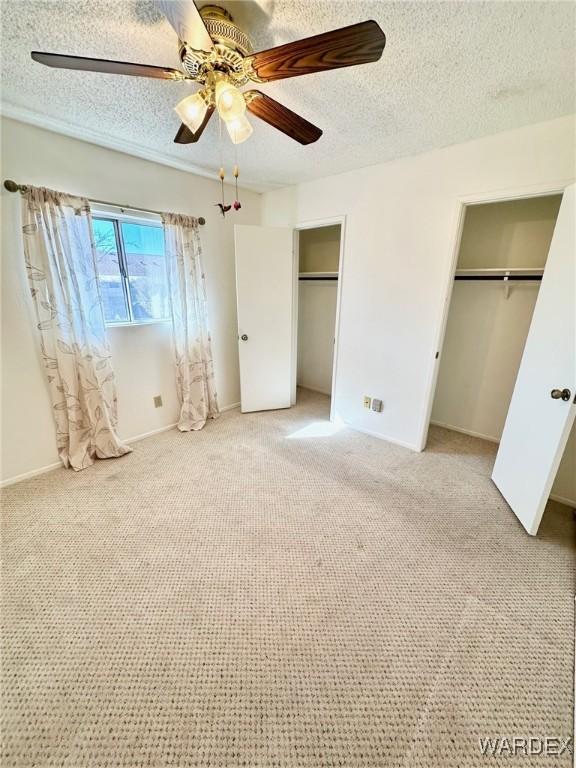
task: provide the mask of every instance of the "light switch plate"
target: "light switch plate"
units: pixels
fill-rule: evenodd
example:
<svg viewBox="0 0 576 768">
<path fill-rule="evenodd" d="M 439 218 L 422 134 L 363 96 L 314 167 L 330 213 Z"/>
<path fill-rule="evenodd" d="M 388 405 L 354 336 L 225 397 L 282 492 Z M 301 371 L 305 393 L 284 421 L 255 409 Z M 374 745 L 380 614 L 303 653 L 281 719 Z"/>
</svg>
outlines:
<svg viewBox="0 0 576 768">
<path fill-rule="evenodd" d="M 368 396 L 364 396 L 364 407 L 369 409 L 371 406 L 371 398 Z"/>
<path fill-rule="evenodd" d="M 153 398 L 155 408 L 163 407 L 162 406 L 163 404 L 161 395 L 158 395 Z"/>
<path fill-rule="evenodd" d="M 373 399 L 372 402 L 372 410 L 376 412 L 381 412 L 382 410 L 382 400 L 378 399 Z"/>
</svg>

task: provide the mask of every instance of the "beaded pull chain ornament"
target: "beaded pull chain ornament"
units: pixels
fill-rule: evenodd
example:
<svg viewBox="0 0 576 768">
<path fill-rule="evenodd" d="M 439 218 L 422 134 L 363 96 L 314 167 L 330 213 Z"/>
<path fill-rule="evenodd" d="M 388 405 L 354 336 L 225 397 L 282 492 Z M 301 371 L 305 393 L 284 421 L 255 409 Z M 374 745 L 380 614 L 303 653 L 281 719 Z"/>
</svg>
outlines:
<svg viewBox="0 0 576 768">
<path fill-rule="evenodd" d="M 221 183 L 221 201 L 215 205 L 219 207 L 223 217 L 231 210 L 232 205 L 226 204 L 225 197 L 225 189 L 224 185 L 225 173 L 223 160 L 222 143 L 222 121 L 219 119 L 219 138 L 220 160 L 221 166 L 219 172 L 219 176 Z M 235 212 L 242 208 L 239 198 L 238 186 L 239 168 L 237 160 L 237 148 L 235 148 L 235 160 L 236 160 L 233 171 L 233 175 L 235 179 L 235 199 L 233 205 Z"/>
<path fill-rule="evenodd" d="M 222 201 L 216 204 L 220 209 L 223 217 L 225 217 L 226 213 L 231 209 L 232 205 L 226 205 L 225 200 L 225 191 L 224 184 L 225 174 L 224 169 L 225 168 L 221 167 L 219 173 L 219 177 L 221 181 L 221 187 Z"/>
<path fill-rule="evenodd" d="M 242 207 L 239 199 L 238 186 L 239 167 L 237 162 L 234 167 L 233 174 L 235 178 L 235 196 L 236 198 L 233 204 L 234 210 L 238 211 Z"/>
</svg>

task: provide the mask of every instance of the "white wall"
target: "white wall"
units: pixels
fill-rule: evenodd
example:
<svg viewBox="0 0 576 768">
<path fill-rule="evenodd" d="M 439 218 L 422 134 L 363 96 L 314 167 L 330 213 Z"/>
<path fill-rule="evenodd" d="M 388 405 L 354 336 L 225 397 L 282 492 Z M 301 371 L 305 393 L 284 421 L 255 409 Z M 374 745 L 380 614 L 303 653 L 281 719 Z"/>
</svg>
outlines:
<svg viewBox="0 0 576 768">
<path fill-rule="evenodd" d="M 499 442 L 502 433 L 538 293 L 539 283 L 521 282 L 513 283 L 507 298 L 503 283 L 456 281 L 453 289 L 440 365 L 432 416 L 434 422 Z M 458 259 L 457 268 L 535 267 L 544 269 L 562 196 L 554 196 L 467 207 Z"/>
<path fill-rule="evenodd" d="M 207 222 L 201 231 L 209 304 L 217 389 L 221 407 L 239 402 L 239 384 L 233 238 L 233 223 L 260 223 L 260 195 L 242 190 L 242 210 L 224 221 L 215 205 L 220 195 L 219 182 L 200 177 L 3 118 L 2 123 L 2 178 L 12 178 L 19 182 L 46 186 L 94 198 L 159 210 L 175 211 L 205 217 Z M 23 267 L 19 226 L 20 196 L 2 190 L 2 479 L 11 478 L 57 462 L 51 411 L 38 352 L 31 303 Z M 118 386 L 120 435 L 125 439 L 175 423 L 178 409 L 175 390 L 170 328 L 166 323 L 110 329 L 110 339 Z M 152 396 L 162 394 L 164 407 L 154 409 Z"/>
<path fill-rule="evenodd" d="M 298 352 L 297 382 L 300 386 L 330 395 L 331 394 L 337 295 L 337 281 L 299 281 Z"/>
<path fill-rule="evenodd" d="M 458 268 L 463 269 L 483 268 L 526 267 L 542 268 L 545 264 L 562 198 L 561 194 L 478 205 L 467 206 L 458 259 Z"/>
<path fill-rule="evenodd" d="M 298 303 L 298 336 L 297 381 L 298 385 L 327 394 L 331 394 L 338 282 L 326 280 L 327 281 L 300 281 Z M 299 272 L 337 272 L 339 267 L 340 249 L 340 224 L 312 229 L 305 229 L 299 232 Z"/>
<path fill-rule="evenodd" d="M 456 282 L 453 289 L 443 347 L 432 415 L 432 422 L 499 442 L 502 434 L 538 293 L 539 283 L 517 283 L 512 285 L 507 299 L 503 284 Z M 561 200 L 561 195 L 476 206 L 467 209 L 458 259 L 458 268 L 512 267 L 544 268 Z M 576 429 L 573 428 L 551 494 L 576 505 Z"/>
<path fill-rule="evenodd" d="M 305 229 L 299 232 L 299 272 L 337 272 L 339 267 L 340 245 L 340 225 L 333 225 L 319 228 Z"/>
<path fill-rule="evenodd" d="M 576 507 L 576 421 L 571 431 L 566 447 L 551 493 L 552 497 Z"/>
<path fill-rule="evenodd" d="M 461 199 L 483 194 L 567 185 L 575 176 L 574 117 L 566 117 L 455 146 L 302 184 L 263 195 L 263 224 L 292 224 L 346 215 L 338 370 L 335 405 L 337 414 L 350 425 L 418 450 L 424 446 L 436 368 L 435 354 L 439 348 L 447 290 L 449 286 Z M 383 399 L 382 414 L 362 408 L 364 394 Z"/>
<path fill-rule="evenodd" d="M 496 442 L 500 440 L 512 395 L 538 292 L 538 283 L 517 284 L 510 289 L 509 299 L 505 298 L 503 284 L 456 282 L 452 296 L 445 338 L 441 355 L 440 366 L 432 415 L 432 423 L 462 431 Z"/>
</svg>

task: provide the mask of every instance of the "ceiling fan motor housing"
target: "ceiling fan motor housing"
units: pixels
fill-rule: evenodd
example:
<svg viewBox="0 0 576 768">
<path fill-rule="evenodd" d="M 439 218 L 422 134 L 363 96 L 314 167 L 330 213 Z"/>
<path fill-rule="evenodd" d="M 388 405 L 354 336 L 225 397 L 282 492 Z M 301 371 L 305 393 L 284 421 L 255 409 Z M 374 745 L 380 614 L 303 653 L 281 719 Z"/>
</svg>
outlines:
<svg viewBox="0 0 576 768">
<path fill-rule="evenodd" d="M 183 66 L 187 74 L 202 84 L 207 81 L 211 72 L 218 71 L 226 73 L 233 84 L 237 86 L 244 85 L 249 79 L 244 71 L 243 59 L 253 51 L 251 42 L 247 35 L 235 24 L 229 12 L 219 6 L 207 5 L 199 10 L 206 28 L 214 43 L 214 49 L 210 52 L 196 50 L 181 42 L 180 54 Z"/>
</svg>

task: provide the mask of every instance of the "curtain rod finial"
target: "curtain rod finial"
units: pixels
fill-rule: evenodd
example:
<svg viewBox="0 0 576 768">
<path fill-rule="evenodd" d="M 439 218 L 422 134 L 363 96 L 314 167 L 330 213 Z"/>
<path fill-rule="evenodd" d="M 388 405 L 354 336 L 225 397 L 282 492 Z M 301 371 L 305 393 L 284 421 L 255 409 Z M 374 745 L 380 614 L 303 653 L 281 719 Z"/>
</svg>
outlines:
<svg viewBox="0 0 576 768">
<path fill-rule="evenodd" d="M 198 222 L 201 226 L 205 225 L 206 221 L 204 217 L 199 217 Z"/>
<path fill-rule="evenodd" d="M 6 179 L 4 182 L 4 188 L 10 192 L 15 192 L 19 191 L 19 185 L 14 181 L 10 179 Z"/>
</svg>

